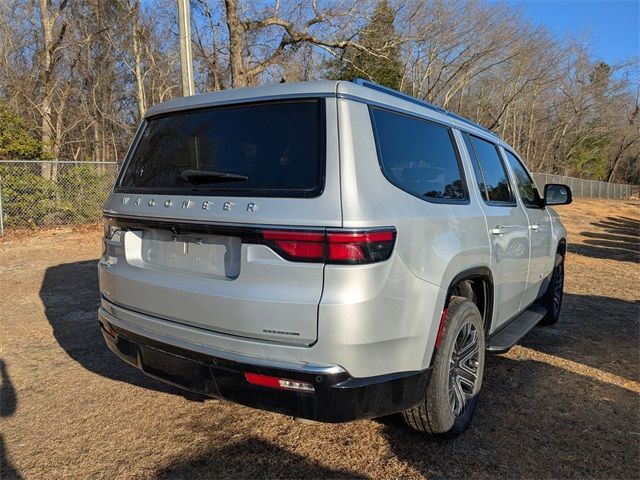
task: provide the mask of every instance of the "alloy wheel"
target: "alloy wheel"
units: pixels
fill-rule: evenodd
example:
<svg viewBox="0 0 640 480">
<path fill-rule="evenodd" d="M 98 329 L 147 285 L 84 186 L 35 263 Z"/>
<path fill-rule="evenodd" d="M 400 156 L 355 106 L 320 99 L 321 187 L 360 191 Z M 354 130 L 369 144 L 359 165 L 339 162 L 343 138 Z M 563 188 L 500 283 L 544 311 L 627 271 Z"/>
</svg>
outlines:
<svg viewBox="0 0 640 480">
<path fill-rule="evenodd" d="M 449 402 L 453 416 L 458 417 L 464 413 L 466 407 L 476 393 L 477 389 L 479 366 L 479 335 L 476 326 L 469 322 L 465 322 L 460 328 L 457 335 L 451 355 L 449 366 Z"/>
<path fill-rule="evenodd" d="M 553 304 L 554 314 L 556 317 L 558 314 L 561 306 L 563 295 L 564 271 L 563 267 L 563 263 L 559 263 L 556 267 L 554 274 Z"/>
</svg>

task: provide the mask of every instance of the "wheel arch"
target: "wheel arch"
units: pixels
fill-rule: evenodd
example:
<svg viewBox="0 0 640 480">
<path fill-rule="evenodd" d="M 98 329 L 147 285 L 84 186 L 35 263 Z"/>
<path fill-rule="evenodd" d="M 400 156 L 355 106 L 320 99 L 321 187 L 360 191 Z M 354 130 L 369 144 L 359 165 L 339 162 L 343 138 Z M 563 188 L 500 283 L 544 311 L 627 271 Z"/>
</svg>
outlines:
<svg viewBox="0 0 640 480">
<path fill-rule="evenodd" d="M 567 241 L 564 237 L 559 240 L 556 250 L 556 253 L 558 253 L 564 257 L 566 256 L 567 248 Z"/>
<path fill-rule="evenodd" d="M 445 309 L 457 287 L 465 282 L 469 283 L 474 294 L 475 298 L 470 298 L 477 306 L 482 316 L 486 334 L 490 331 L 494 305 L 494 285 L 492 272 L 488 267 L 482 266 L 478 266 L 461 271 L 452 279 L 448 287 L 445 302 Z"/>
<path fill-rule="evenodd" d="M 437 352 L 437 338 L 440 334 L 443 320 L 446 322 L 444 314 L 457 286 L 465 282 L 469 282 L 475 295 L 476 299 L 471 299 L 478 307 L 482 316 L 485 333 L 487 337 L 490 330 L 493 313 L 494 303 L 494 289 L 493 274 L 489 267 L 485 266 L 478 266 L 465 269 L 456 274 L 449 283 L 446 292 L 445 301 L 443 307 L 443 316 L 437 324 L 438 327 L 436 341 L 430 354 L 429 366 L 432 366 Z"/>
</svg>

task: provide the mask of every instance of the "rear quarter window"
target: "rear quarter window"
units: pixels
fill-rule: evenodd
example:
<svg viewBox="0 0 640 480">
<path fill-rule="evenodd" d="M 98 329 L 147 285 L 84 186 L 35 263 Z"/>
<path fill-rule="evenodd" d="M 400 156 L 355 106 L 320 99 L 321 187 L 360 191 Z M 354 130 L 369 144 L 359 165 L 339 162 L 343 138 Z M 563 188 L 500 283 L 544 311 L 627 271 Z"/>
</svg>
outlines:
<svg viewBox="0 0 640 480">
<path fill-rule="evenodd" d="M 448 127 L 419 118 L 375 107 L 370 107 L 380 165 L 385 176 L 391 183 L 410 194 L 427 201 L 451 203 L 466 202 L 468 197 L 462 169 L 451 131 Z"/>
<path fill-rule="evenodd" d="M 148 119 L 135 149 L 118 184 L 118 191 L 155 192 L 171 194 L 297 197 L 313 197 L 321 194 L 324 186 L 325 150 L 324 101 L 319 99 L 259 103 L 219 107 L 173 113 Z"/>
</svg>

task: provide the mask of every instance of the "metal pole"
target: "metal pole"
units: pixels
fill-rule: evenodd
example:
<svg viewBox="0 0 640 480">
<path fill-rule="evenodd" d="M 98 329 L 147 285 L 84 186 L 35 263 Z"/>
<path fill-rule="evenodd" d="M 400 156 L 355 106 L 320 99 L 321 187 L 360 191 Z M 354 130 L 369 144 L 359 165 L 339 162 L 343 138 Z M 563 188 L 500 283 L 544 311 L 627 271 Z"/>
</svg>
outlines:
<svg viewBox="0 0 640 480">
<path fill-rule="evenodd" d="M 2 198 L 2 188 L 0 184 L 0 236 L 2 236 L 4 232 L 3 217 Z"/>
<path fill-rule="evenodd" d="M 179 31 L 180 43 L 180 52 L 183 92 L 183 96 L 189 96 L 194 95 L 195 91 L 194 84 L 193 66 L 191 46 L 190 13 L 190 7 L 189 0 L 177 0 L 178 8 Z"/>
</svg>

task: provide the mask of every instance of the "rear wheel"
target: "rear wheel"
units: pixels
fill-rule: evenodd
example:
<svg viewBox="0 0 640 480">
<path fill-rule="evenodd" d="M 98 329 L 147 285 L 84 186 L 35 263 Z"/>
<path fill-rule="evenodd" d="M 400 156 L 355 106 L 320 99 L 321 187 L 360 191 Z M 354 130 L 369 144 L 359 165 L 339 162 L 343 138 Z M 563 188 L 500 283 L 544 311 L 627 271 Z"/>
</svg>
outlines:
<svg viewBox="0 0 640 480">
<path fill-rule="evenodd" d="M 453 296 L 462 297 L 471 300 L 474 304 L 476 299 L 476 295 L 470 282 L 471 281 L 464 281 L 457 284 L 453 289 L 451 295 Z"/>
<path fill-rule="evenodd" d="M 558 321 L 563 298 L 564 276 L 564 258 L 561 254 L 556 254 L 554 268 L 550 282 L 541 302 L 543 306 L 547 309 L 547 315 L 540 321 L 540 325 L 550 325 L 554 324 Z"/>
<path fill-rule="evenodd" d="M 450 438 L 457 436 L 469 426 L 477 403 L 482 381 L 485 356 L 485 337 L 481 314 L 475 304 L 466 298 L 453 296 L 447 308 L 447 317 L 440 346 L 437 351 L 425 399 L 418 405 L 403 412 L 404 419 L 413 428 L 423 433 Z"/>
</svg>

